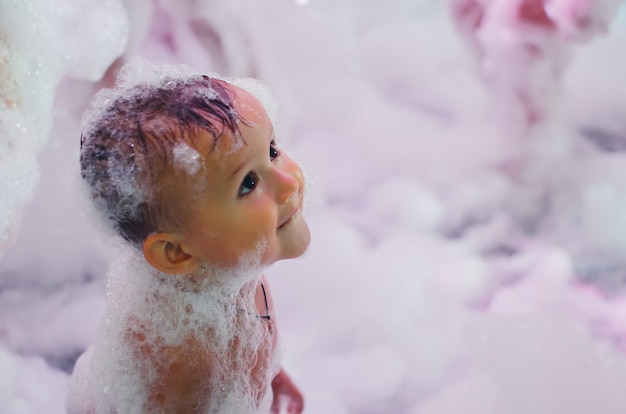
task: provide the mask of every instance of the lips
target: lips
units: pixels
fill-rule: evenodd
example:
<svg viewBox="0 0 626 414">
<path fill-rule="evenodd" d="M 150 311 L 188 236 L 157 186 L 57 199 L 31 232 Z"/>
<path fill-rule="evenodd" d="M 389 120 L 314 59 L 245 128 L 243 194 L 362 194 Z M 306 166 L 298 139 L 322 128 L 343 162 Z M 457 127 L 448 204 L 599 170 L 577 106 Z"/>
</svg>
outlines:
<svg viewBox="0 0 626 414">
<path fill-rule="evenodd" d="M 302 203 L 300 202 L 296 207 L 291 210 L 290 211 L 280 223 L 278 227 L 278 229 L 280 229 L 292 221 L 300 211 L 301 209 Z"/>
</svg>

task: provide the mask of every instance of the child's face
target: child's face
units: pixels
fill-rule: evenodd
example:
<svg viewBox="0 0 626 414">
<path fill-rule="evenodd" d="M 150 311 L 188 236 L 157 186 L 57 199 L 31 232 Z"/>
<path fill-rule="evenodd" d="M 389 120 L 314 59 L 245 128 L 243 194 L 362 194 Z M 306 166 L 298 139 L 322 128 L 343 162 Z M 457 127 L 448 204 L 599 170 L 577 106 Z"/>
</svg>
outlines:
<svg viewBox="0 0 626 414">
<path fill-rule="evenodd" d="M 269 264 L 282 259 L 298 257 L 305 252 L 310 240 L 309 229 L 302 215 L 304 187 L 303 173 L 297 164 L 276 146 L 272 125 L 259 101 L 243 90 L 232 86 L 237 112 L 251 125 L 239 124 L 243 142 L 235 140 L 227 129 L 212 152 L 197 148 L 204 157 L 204 167 L 195 176 L 186 178 L 192 180 L 191 185 L 184 185 L 183 199 L 175 201 L 180 203 L 194 200 L 189 217 L 188 251 L 198 259 L 211 264 L 230 266 L 237 264 L 241 256 L 262 246 L 262 264 Z"/>
</svg>

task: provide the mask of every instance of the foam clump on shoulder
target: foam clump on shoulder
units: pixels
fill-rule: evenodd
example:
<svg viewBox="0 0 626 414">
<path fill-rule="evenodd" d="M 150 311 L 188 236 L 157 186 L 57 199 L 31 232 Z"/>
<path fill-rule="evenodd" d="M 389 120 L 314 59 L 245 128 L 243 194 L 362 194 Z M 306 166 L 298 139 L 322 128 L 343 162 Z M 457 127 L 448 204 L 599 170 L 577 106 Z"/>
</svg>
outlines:
<svg viewBox="0 0 626 414">
<path fill-rule="evenodd" d="M 271 379 L 278 370 L 276 359 L 271 353 L 271 335 L 257 316 L 255 304 L 255 293 L 259 280 L 259 270 L 249 258 L 244 259 L 238 269 L 206 268 L 201 278 L 193 275 L 165 275 L 149 266 L 138 251 L 127 249 L 108 274 L 106 315 L 100 326 L 91 361 L 90 376 L 97 413 L 118 412 L 153 412 L 155 391 L 163 382 L 163 377 L 178 369 L 181 363 L 193 372 L 196 366 L 201 378 L 196 377 L 199 396 L 196 407 L 202 407 L 202 412 L 268 412 L 271 401 Z M 168 413 L 169 406 L 157 407 Z"/>
</svg>

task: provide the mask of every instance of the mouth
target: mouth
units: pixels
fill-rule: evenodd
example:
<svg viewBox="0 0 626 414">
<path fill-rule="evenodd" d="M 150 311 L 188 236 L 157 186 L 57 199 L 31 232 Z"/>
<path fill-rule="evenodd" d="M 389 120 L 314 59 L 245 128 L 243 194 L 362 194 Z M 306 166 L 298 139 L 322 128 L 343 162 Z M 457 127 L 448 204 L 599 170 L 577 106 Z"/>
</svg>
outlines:
<svg viewBox="0 0 626 414">
<path fill-rule="evenodd" d="M 295 219 L 301 211 L 302 203 L 299 203 L 286 217 L 279 225 L 277 228 L 279 230 L 293 221 L 294 217 Z"/>
</svg>

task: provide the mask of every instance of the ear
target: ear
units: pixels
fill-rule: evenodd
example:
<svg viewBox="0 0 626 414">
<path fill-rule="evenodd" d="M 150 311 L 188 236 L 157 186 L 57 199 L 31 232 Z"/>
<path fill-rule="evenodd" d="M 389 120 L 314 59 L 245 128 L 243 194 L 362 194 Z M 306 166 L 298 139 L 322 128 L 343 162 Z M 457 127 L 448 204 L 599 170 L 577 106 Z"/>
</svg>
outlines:
<svg viewBox="0 0 626 414">
<path fill-rule="evenodd" d="M 169 274 L 182 274 L 193 273 L 198 267 L 198 262 L 196 258 L 187 252 L 180 235 L 174 233 L 158 232 L 152 234 L 147 237 L 143 244 L 142 251 L 147 262 L 159 271 Z"/>
</svg>

